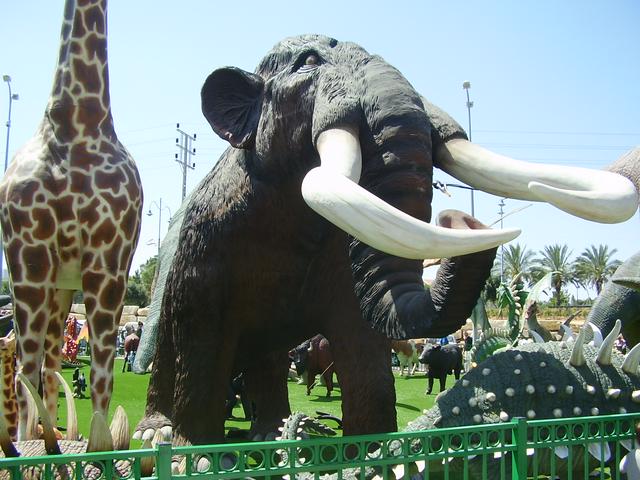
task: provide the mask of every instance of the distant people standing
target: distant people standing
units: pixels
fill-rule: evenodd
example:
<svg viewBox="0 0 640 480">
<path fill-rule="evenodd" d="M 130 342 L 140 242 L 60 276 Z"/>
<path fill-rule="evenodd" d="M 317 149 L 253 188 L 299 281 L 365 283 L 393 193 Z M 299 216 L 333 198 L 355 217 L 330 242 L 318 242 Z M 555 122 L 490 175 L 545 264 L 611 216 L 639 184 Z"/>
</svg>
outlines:
<svg viewBox="0 0 640 480">
<path fill-rule="evenodd" d="M 464 362 L 464 368 L 465 372 L 469 371 L 471 367 L 471 351 L 473 347 L 473 338 L 469 335 L 466 329 L 463 333 L 464 348 L 463 352 Z"/>
<path fill-rule="evenodd" d="M 124 345 L 124 349 L 125 353 L 123 367 L 122 372 L 125 372 L 125 370 L 130 371 L 135 359 L 136 352 L 139 345 L 140 338 L 136 333 L 132 333 L 125 338 Z"/>
<path fill-rule="evenodd" d="M 621 333 L 617 338 L 614 343 L 615 348 L 622 354 L 626 354 L 627 350 L 627 346 L 624 338 Z"/>
</svg>

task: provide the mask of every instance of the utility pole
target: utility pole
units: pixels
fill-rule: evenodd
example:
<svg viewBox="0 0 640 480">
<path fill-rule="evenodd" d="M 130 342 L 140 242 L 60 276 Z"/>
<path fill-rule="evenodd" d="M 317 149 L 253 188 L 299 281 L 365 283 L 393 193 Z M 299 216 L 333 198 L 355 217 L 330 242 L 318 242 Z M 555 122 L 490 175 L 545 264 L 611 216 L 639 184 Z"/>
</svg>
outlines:
<svg viewBox="0 0 640 480">
<path fill-rule="evenodd" d="M 176 123 L 176 130 L 180 133 L 181 137 L 176 139 L 176 145 L 180 151 L 180 157 L 178 153 L 175 154 L 175 161 L 179 163 L 182 167 L 183 172 L 182 191 L 182 201 L 184 201 L 186 194 L 186 187 L 187 169 L 194 170 L 195 164 L 191 162 L 191 156 L 196 154 L 196 150 L 192 146 L 192 142 L 196 141 L 196 134 L 190 135 L 180 129 L 180 124 Z"/>
<path fill-rule="evenodd" d="M 11 120 L 12 102 L 19 99 L 19 95 L 16 93 L 12 93 L 11 84 L 11 77 L 8 75 L 3 75 L 3 81 L 7 83 L 9 94 L 9 99 L 8 118 L 6 124 L 7 129 L 6 142 L 5 154 L 4 163 L 4 168 L 3 173 L 6 172 L 8 165 L 9 145 L 10 135 Z M 0 237 L 0 289 L 2 288 L 3 278 L 3 271 L 4 265 L 3 258 L 4 248 L 1 236 Z"/>
<path fill-rule="evenodd" d="M 470 90 L 471 85 L 470 81 L 463 81 L 463 88 L 466 93 L 467 102 L 466 103 L 468 114 L 468 131 L 469 141 L 472 142 L 471 123 L 471 109 L 474 105 L 473 101 L 470 101 L 469 88 Z M 475 217 L 474 189 L 470 186 L 471 202 L 471 216 Z"/>
<path fill-rule="evenodd" d="M 501 248 L 500 273 L 501 284 L 504 283 L 504 246 L 502 243 Z M 500 229 L 503 230 L 503 224 L 504 212 L 503 208 L 506 204 L 505 203 L 505 198 L 501 198 L 499 204 L 498 204 L 500 208 L 499 212 L 500 218 Z"/>
</svg>

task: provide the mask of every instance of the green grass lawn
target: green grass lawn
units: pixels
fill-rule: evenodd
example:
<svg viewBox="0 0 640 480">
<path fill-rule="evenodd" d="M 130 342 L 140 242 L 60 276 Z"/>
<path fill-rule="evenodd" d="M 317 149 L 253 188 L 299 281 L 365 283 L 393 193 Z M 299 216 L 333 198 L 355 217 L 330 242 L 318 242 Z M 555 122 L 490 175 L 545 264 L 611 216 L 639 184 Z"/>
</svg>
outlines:
<svg viewBox="0 0 640 480">
<path fill-rule="evenodd" d="M 137 375 L 130 372 L 122 373 L 122 359 L 116 359 L 113 397 L 111 403 L 110 414 L 112 415 L 117 405 L 122 405 L 127 412 L 132 432 L 144 412 L 149 375 Z M 427 381 L 423 372 L 409 378 L 399 377 L 396 372 L 396 386 L 398 425 L 400 430 L 411 420 L 420 415 L 423 409 L 432 407 L 436 394 L 424 396 Z M 335 388 L 331 397 L 325 397 L 326 388 L 319 384 L 312 390 L 311 395 L 306 396 L 306 386 L 289 380 L 288 384 L 290 403 L 292 411 L 300 411 L 312 415 L 319 411 L 341 417 L 341 393 L 339 387 Z M 92 410 L 90 398 L 75 399 L 79 422 L 79 432 L 87 438 Z M 249 421 L 235 419 L 227 421 L 227 428 L 249 429 Z M 58 425 L 64 426 L 66 421 L 66 410 L 61 393 Z M 70 385 L 74 369 L 63 369 L 63 375 Z M 234 417 L 243 417 L 242 407 L 238 404 L 234 410 Z M 81 368 L 88 381 L 90 366 L 86 365 Z M 447 386 L 450 387 L 454 381 L 453 376 L 449 376 Z M 326 422 L 329 426 L 334 427 L 336 422 Z M 132 448 L 140 445 L 134 442 Z"/>
</svg>

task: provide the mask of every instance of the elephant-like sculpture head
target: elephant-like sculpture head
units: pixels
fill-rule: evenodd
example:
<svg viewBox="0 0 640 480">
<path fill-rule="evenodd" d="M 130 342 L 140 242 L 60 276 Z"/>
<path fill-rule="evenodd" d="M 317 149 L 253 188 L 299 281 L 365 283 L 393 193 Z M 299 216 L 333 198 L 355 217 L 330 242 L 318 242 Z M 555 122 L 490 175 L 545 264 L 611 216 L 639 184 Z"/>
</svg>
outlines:
<svg viewBox="0 0 640 480">
<path fill-rule="evenodd" d="M 248 150 L 247 171 L 258 174 L 278 171 L 280 175 L 297 175 L 301 180 L 301 196 L 311 208 L 351 236 L 349 248 L 355 289 L 364 318 L 390 337 L 401 338 L 445 335 L 456 327 L 439 320 L 452 306 L 441 301 L 451 290 L 450 281 L 462 268 L 455 263 L 438 276 L 442 284 L 425 291 L 421 276 L 421 259 L 463 256 L 491 249 L 518 236 L 519 230 L 488 230 L 469 216 L 460 220 L 470 228 L 459 229 L 431 226 L 432 170 L 435 165 L 477 189 L 507 197 L 548 202 L 572 214 L 602 222 L 624 221 L 637 209 L 637 191 L 630 181 L 615 173 L 524 163 L 500 156 L 469 143 L 463 129 L 445 113 L 422 98 L 401 73 L 378 56 L 372 55 L 357 45 L 318 35 L 305 35 L 280 41 L 263 59 L 253 74 L 234 67 L 217 69 L 207 79 L 202 89 L 202 111 L 216 133 L 236 148 Z"/>
</svg>

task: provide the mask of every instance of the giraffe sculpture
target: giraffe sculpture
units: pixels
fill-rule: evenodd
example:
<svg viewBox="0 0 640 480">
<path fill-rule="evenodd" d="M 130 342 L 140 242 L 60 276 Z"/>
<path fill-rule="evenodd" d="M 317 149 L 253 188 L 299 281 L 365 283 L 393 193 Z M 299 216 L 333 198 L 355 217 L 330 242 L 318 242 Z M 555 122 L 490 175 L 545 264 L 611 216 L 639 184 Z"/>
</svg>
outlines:
<svg viewBox="0 0 640 480">
<path fill-rule="evenodd" d="M 59 58 L 52 89 L 44 117 L 34 136 L 18 151 L 0 184 L 0 218 L 7 261 L 13 288 L 17 337 L 17 373 L 23 373 L 37 389 L 42 377 L 45 403 L 51 417 L 56 419 L 58 382 L 55 372 L 60 370 L 63 326 L 69 311 L 74 290 L 83 290 L 89 328 L 92 359 L 90 384 L 93 410 L 107 415 L 113 384 L 113 365 L 118 322 L 122 310 L 129 270 L 139 235 L 143 199 L 140 179 L 134 161 L 116 137 L 110 106 L 107 54 L 107 0 L 66 0 Z M 18 381 L 17 394 L 19 408 L 18 439 L 24 438 L 27 418 L 25 388 Z"/>
<path fill-rule="evenodd" d="M 0 373 L 1 379 L 2 403 L 3 413 L 8 432 L 11 440 L 16 440 L 17 426 L 17 402 L 15 394 L 15 352 L 16 348 L 15 331 L 11 330 L 5 337 L 0 337 L 0 355 L 1 369 Z"/>
</svg>

